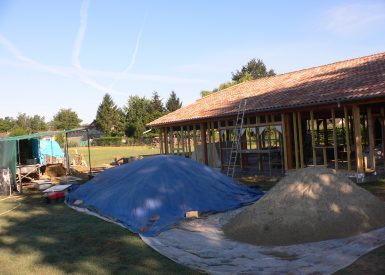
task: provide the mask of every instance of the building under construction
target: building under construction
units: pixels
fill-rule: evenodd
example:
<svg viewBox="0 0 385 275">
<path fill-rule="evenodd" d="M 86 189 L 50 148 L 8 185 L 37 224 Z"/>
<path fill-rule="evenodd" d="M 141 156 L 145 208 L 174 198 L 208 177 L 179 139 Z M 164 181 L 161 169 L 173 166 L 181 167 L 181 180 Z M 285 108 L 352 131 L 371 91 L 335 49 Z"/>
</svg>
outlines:
<svg viewBox="0 0 385 275">
<path fill-rule="evenodd" d="M 357 58 L 326 65 L 241 83 L 207 96 L 187 106 L 151 122 L 147 126 L 159 129 L 160 137 L 160 153 L 165 154 L 178 154 L 193 158 L 213 167 L 219 167 L 230 175 L 237 171 L 268 174 L 282 173 L 291 169 L 297 169 L 312 165 L 323 165 L 338 169 L 343 169 L 361 178 L 367 173 L 375 173 L 384 170 L 385 130 L 385 52 L 369 56 Z"/>
</svg>

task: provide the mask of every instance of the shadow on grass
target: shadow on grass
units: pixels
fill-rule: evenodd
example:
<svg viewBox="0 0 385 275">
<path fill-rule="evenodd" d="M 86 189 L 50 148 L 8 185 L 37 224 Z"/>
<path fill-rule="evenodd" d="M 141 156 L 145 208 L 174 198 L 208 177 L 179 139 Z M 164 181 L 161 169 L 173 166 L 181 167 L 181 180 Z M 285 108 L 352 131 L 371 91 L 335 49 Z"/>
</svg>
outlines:
<svg viewBox="0 0 385 275">
<path fill-rule="evenodd" d="M 10 267 L 17 273 L 69 273 L 116 274 L 125 273 L 146 274 L 159 273 L 170 274 L 193 273 L 193 271 L 175 263 L 157 253 L 146 245 L 139 237 L 128 230 L 101 220 L 97 218 L 79 213 L 67 207 L 64 203 L 48 204 L 43 202 L 40 195 L 32 194 L 19 201 L 21 205 L 9 214 L 1 216 L 0 225 L 0 263 L 9 269 L 5 270 L 0 266 L 0 272 L 8 272 Z"/>
</svg>

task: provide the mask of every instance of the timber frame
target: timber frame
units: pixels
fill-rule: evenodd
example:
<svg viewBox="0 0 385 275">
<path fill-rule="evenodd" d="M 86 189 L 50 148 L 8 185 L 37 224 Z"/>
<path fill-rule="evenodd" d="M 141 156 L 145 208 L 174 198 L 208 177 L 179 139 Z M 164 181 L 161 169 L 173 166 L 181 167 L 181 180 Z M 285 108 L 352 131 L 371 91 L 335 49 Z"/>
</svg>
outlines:
<svg viewBox="0 0 385 275">
<path fill-rule="evenodd" d="M 241 152 L 239 161 L 240 171 L 247 166 L 247 154 L 257 154 L 257 170 L 261 171 L 265 160 L 262 156 L 275 152 L 280 152 L 280 164 L 282 172 L 294 169 L 298 169 L 308 166 L 319 165 L 326 166 L 339 170 L 344 170 L 362 179 L 366 173 L 374 173 L 385 170 L 384 154 L 385 148 L 385 98 L 378 98 L 377 100 L 349 102 L 306 107 L 268 112 L 246 112 L 244 126 L 245 131 L 241 139 Z M 212 167 L 225 169 L 228 144 L 230 142 L 236 114 L 228 116 L 200 119 L 153 127 L 158 129 L 161 137 L 160 153 L 181 155 L 192 158 Z M 269 130 L 260 134 L 260 129 Z M 271 131 L 275 128 L 280 129 L 279 131 Z"/>
</svg>

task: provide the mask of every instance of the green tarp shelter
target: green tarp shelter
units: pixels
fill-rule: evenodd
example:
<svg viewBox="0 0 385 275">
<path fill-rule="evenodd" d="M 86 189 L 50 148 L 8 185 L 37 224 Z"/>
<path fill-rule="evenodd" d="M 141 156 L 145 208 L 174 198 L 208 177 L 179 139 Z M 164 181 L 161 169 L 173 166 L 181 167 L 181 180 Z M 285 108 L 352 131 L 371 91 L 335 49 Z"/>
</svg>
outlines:
<svg viewBox="0 0 385 275">
<path fill-rule="evenodd" d="M 56 131 L 41 133 L 19 136 L 12 137 L 0 138 L 0 195 L 11 195 L 12 191 L 16 189 L 16 170 L 18 151 L 18 142 L 21 140 L 38 139 L 42 137 L 51 136 L 62 134 L 84 131 L 87 129 L 74 129 L 72 130 Z"/>
</svg>

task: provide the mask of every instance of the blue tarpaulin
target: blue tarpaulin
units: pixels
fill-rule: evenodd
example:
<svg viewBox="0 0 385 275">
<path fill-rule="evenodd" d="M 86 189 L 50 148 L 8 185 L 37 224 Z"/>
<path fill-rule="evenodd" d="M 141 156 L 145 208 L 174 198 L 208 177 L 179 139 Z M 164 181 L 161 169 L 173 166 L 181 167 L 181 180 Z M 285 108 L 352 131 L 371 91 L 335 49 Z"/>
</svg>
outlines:
<svg viewBox="0 0 385 275">
<path fill-rule="evenodd" d="M 44 162 L 45 156 L 52 156 L 58 158 L 64 158 L 64 154 L 63 151 L 57 141 L 52 140 L 34 139 L 32 144 L 33 144 L 32 148 L 33 156 L 38 159 L 38 162 L 43 165 L 45 164 Z"/>
<path fill-rule="evenodd" d="M 76 208 L 84 209 L 125 226 L 134 232 L 146 236 L 154 236 L 167 229 L 184 218 L 186 212 L 190 211 L 209 212 L 221 212 L 237 208 L 243 205 L 248 204 L 260 198 L 263 194 L 261 190 L 249 188 L 240 184 L 218 171 L 192 160 L 177 156 L 169 155 L 161 155 L 142 159 L 132 163 L 123 165 L 107 170 L 67 195 L 66 201 L 69 206 Z"/>
</svg>

